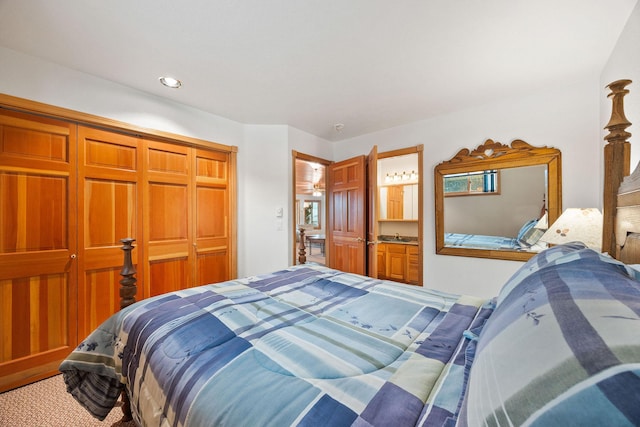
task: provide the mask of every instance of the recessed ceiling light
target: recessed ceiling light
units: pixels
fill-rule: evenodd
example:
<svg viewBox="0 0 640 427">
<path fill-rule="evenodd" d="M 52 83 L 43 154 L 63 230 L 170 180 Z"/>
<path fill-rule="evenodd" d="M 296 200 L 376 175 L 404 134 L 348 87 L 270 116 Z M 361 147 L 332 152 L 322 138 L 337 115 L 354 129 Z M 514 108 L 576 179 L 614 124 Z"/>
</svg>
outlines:
<svg viewBox="0 0 640 427">
<path fill-rule="evenodd" d="M 182 82 L 176 78 L 165 76 L 159 78 L 160 82 L 165 86 L 171 88 L 178 88 L 182 86 Z"/>
</svg>

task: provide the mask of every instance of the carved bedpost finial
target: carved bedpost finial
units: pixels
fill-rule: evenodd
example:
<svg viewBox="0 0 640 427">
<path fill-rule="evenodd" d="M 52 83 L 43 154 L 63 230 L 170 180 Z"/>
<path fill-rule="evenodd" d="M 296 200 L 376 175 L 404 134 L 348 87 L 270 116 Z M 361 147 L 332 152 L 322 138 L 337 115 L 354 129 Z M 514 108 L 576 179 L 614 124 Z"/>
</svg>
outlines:
<svg viewBox="0 0 640 427">
<path fill-rule="evenodd" d="M 612 97 L 612 111 L 610 120 L 605 127 L 605 129 L 609 130 L 609 134 L 603 138 L 610 143 L 625 142 L 632 134 L 626 131 L 626 128 L 630 126 L 631 124 L 625 116 L 624 109 L 623 98 L 630 91 L 624 88 L 633 81 L 624 79 L 610 83 L 607 87 L 612 91 L 607 97 Z"/>
<path fill-rule="evenodd" d="M 133 243 L 136 240 L 132 238 L 126 238 L 119 241 L 124 244 L 121 248 L 124 252 L 124 257 L 123 266 L 120 274 L 123 278 L 119 281 L 120 285 L 120 308 L 122 309 L 134 303 L 137 290 L 136 284 L 137 280 L 134 276 L 136 274 L 136 270 L 133 265 L 131 252 L 134 248 Z M 124 423 L 133 419 L 131 409 L 130 401 L 126 390 L 123 390 L 121 394 L 122 400 L 122 408 L 123 416 L 122 420 Z"/>
<path fill-rule="evenodd" d="M 624 111 L 623 96 L 630 92 L 624 88 L 632 81 L 624 79 L 615 81 L 607 86 L 612 92 L 607 96 L 612 98 L 612 111 L 610 121 L 605 127 L 610 133 L 603 138 L 608 142 L 604 148 L 604 160 L 605 164 L 603 212 L 603 224 L 602 251 L 610 254 L 615 257 L 618 251 L 614 234 L 617 203 L 617 195 L 619 187 L 624 177 L 630 174 L 630 143 L 626 140 L 632 135 L 625 129 L 632 124 L 625 117 Z"/>
<path fill-rule="evenodd" d="M 133 249 L 133 242 L 136 240 L 132 238 L 126 238 L 119 241 L 124 244 L 121 248 L 124 252 L 124 260 L 122 269 L 120 273 L 122 278 L 119 282 L 121 286 L 120 289 L 120 309 L 124 308 L 134 303 L 137 290 L 136 284 L 137 280 L 134 276 L 136 272 L 132 262 L 131 253 Z"/>
<path fill-rule="evenodd" d="M 306 262 L 306 257 L 305 236 L 305 230 L 302 226 L 299 229 L 299 242 L 298 263 L 301 264 L 305 264 Z"/>
</svg>

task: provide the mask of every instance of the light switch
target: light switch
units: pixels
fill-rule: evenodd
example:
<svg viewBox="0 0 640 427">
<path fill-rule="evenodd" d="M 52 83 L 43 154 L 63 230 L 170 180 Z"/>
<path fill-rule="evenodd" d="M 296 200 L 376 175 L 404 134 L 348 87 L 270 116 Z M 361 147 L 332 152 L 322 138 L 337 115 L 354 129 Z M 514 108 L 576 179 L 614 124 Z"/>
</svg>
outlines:
<svg viewBox="0 0 640 427">
<path fill-rule="evenodd" d="M 276 209 L 276 217 L 283 217 L 283 207 L 279 207 L 277 208 Z"/>
</svg>

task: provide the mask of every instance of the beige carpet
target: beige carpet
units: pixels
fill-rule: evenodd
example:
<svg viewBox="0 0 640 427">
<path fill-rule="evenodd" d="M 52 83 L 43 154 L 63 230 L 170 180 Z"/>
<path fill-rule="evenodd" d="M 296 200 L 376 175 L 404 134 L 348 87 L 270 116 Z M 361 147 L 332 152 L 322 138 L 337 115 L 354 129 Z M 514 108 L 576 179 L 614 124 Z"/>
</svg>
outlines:
<svg viewBox="0 0 640 427">
<path fill-rule="evenodd" d="M 104 421 L 100 421 L 94 418 L 67 393 L 62 375 L 59 375 L 13 390 L 0 394 L 0 426 L 31 427 L 88 427 L 92 426 L 135 427 L 135 422 L 121 422 L 122 412 L 119 406 L 115 407 Z"/>
</svg>

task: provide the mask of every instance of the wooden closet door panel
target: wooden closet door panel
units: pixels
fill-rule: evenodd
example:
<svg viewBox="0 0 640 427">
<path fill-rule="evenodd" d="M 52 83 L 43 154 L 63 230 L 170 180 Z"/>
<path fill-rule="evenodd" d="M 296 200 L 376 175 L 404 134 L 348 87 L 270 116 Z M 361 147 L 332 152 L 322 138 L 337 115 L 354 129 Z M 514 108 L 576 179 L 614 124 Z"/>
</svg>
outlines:
<svg viewBox="0 0 640 427">
<path fill-rule="evenodd" d="M 197 149 L 194 156 L 195 200 L 195 241 L 194 245 L 196 260 L 195 286 L 223 281 L 229 279 L 229 199 L 229 154 Z"/>
<path fill-rule="evenodd" d="M 76 152 L 75 126 L 64 122 L 7 111 L 0 111 L 0 372 L 0 392 L 44 377 L 55 371 L 59 363 L 76 345 L 75 313 L 76 309 L 76 202 L 75 182 Z"/>
<path fill-rule="evenodd" d="M 81 340 L 108 317 L 120 309 L 119 282 L 123 259 L 120 239 L 127 238 L 141 239 L 140 230 L 141 183 L 142 178 L 140 140 L 134 137 L 86 127 L 79 127 L 79 134 L 79 198 L 82 223 L 79 236 L 82 248 L 79 257 L 79 307 L 78 320 L 79 336 Z M 140 258 L 141 251 L 137 244 L 132 253 L 132 260 L 140 275 L 142 269 Z M 139 291 L 136 299 L 142 299 L 144 295 Z"/>
<path fill-rule="evenodd" d="M 192 196 L 190 191 L 192 163 L 192 151 L 189 147 L 155 141 L 146 141 L 145 154 L 146 175 L 145 182 L 144 245 L 148 252 L 148 261 L 145 285 L 146 294 L 151 296 L 170 291 L 191 287 L 193 266 L 191 259 L 193 239 L 190 227 Z"/>
</svg>

